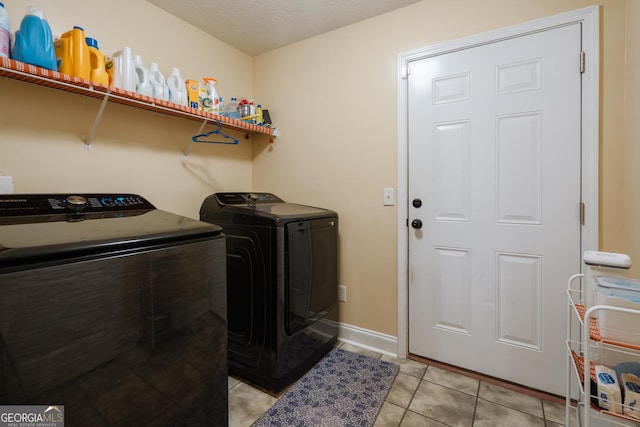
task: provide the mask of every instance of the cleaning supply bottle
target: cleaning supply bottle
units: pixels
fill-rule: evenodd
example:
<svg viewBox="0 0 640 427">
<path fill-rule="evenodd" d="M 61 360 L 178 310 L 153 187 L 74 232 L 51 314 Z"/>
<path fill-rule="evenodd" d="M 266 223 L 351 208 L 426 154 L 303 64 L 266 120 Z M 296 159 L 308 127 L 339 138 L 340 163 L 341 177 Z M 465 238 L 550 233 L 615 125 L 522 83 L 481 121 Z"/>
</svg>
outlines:
<svg viewBox="0 0 640 427">
<path fill-rule="evenodd" d="M 251 118 L 251 120 L 249 120 L 253 123 L 256 123 L 256 117 L 257 111 L 254 100 L 252 99 L 250 99 L 249 104 L 249 115 Z"/>
<path fill-rule="evenodd" d="M 109 87 L 110 79 L 106 69 L 106 63 L 104 54 L 99 49 L 97 40 L 92 38 L 87 37 L 86 40 L 89 50 L 89 54 L 91 67 L 90 76 L 90 80 L 95 83 L 99 83 Z"/>
<path fill-rule="evenodd" d="M 215 86 L 217 82 L 217 80 L 213 78 L 204 77 L 202 85 L 202 107 L 203 111 L 206 111 L 215 114 L 220 114 L 220 108 L 218 94 Z"/>
<path fill-rule="evenodd" d="M 248 102 L 246 99 L 242 99 L 241 103 L 240 101 L 240 106 L 239 108 L 241 116 L 242 117 L 250 116 L 250 107 Z"/>
<path fill-rule="evenodd" d="M 240 119 L 241 117 L 239 109 L 239 105 L 236 97 L 231 97 L 230 102 L 226 104 L 225 111 L 225 116 L 230 117 L 228 118 Z"/>
<path fill-rule="evenodd" d="M 132 50 L 128 47 L 124 47 L 119 51 L 114 53 L 111 58 L 112 64 L 112 85 L 121 89 L 132 92 L 135 92 L 136 86 L 136 73 Z"/>
<path fill-rule="evenodd" d="M 199 109 L 205 112 L 212 112 L 213 101 L 211 98 L 210 91 L 205 77 L 202 82 L 198 83 L 198 103 Z"/>
<path fill-rule="evenodd" d="M 4 6 L 4 3 L 0 2 L 0 57 L 10 58 L 9 57 L 11 40 L 10 42 L 10 23 L 9 16 Z"/>
<path fill-rule="evenodd" d="M 142 57 L 139 55 L 134 55 L 134 63 L 136 74 L 136 87 L 135 91 L 139 94 L 152 97 L 153 95 L 153 89 L 149 80 L 149 71 L 144 65 Z"/>
<path fill-rule="evenodd" d="M 255 123 L 258 125 L 263 125 L 263 119 L 262 108 L 261 104 L 258 104 L 256 108 L 256 118 Z"/>
<path fill-rule="evenodd" d="M 179 69 L 174 67 L 170 75 L 167 79 L 167 86 L 169 90 L 169 101 L 179 105 L 188 106 L 186 85 L 185 84 L 185 80 L 181 77 Z"/>
<path fill-rule="evenodd" d="M 165 88 L 165 80 L 164 76 L 160 71 L 157 63 L 151 62 L 149 69 L 149 81 L 152 87 L 153 98 L 154 97 L 161 100 L 168 100 L 168 94 Z"/>
<path fill-rule="evenodd" d="M 211 80 L 210 78 L 210 85 L 211 95 L 214 103 L 213 106 L 213 114 L 219 115 L 221 112 L 220 100 L 219 95 L 216 88 L 217 80 L 212 78 Z"/>
<path fill-rule="evenodd" d="M 20 26 L 15 35 L 15 44 L 12 57 L 16 60 L 56 71 L 58 67 L 53 43 L 53 36 L 49 25 L 45 19 L 43 11 L 39 8 L 34 6 L 29 6 Z"/>
<path fill-rule="evenodd" d="M 58 62 L 58 71 L 67 74 L 88 80 L 90 79 L 90 72 L 91 68 L 89 51 L 83 27 L 75 26 L 72 30 L 66 32 L 58 39 L 54 43 L 55 52 Z"/>
</svg>

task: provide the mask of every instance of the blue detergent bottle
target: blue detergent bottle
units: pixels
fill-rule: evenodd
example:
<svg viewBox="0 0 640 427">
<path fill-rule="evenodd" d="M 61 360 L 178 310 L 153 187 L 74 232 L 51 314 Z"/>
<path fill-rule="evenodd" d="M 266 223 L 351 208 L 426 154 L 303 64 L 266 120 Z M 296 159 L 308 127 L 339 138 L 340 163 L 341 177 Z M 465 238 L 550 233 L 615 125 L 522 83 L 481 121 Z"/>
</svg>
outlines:
<svg viewBox="0 0 640 427">
<path fill-rule="evenodd" d="M 57 65 L 53 43 L 53 36 L 49 25 L 45 19 L 43 11 L 39 7 L 29 6 L 27 12 L 20 25 L 20 29 L 16 31 L 15 38 L 15 44 L 12 57 L 16 60 L 26 63 L 57 71 Z"/>
</svg>

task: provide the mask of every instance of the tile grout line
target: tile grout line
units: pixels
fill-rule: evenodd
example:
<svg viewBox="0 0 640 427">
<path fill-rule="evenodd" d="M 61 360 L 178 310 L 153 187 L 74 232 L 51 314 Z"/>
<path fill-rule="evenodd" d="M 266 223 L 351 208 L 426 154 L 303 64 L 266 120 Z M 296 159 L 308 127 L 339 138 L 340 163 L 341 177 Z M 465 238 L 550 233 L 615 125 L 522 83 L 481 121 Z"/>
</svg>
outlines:
<svg viewBox="0 0 640 427">
<path fill-rule="evenodd" d="M 409 408 L 415 396 L 420 385 L 424 379 L 424 377 L 430 365 L 429 364 L 425 364 L 426 367 L 424 373 L 420 377 L 407 374 L 406 375 L 419 379 L 418 385 L 417 385 L 412 394 L 410 399 L 408 401 L 407 407 L 403 409 L 403 414 L 398 425 L 399 426 L 401 425 L 409 411 Z M 394 403 L 388 402 L 392 405 Z M 402 373 L 401 372 L 400 370 L 398 374 Z M 386 403 L 387 399 L 385 399 Z"/>
<path fill-rule="evenodd" d="M 475 425 L 475 419 L 477 411 L 478 402 L 479 398 L 480 389 L 482 381 L 478 380 L 478 383 L 476 392 L 476 396 L 475 401 L 473 414 L 472 421 L 472 427 L 474 423 Z"/>
<path fill-rule="evenodd" d="M 426 374 L 427 370 L 430 365 L 427 365 L 423 374 L 419 379 L 418 385 L 417 385 L 410 398 L 407 405 L 407 408 L 404 408 L 404 411 L 399 423 L 398 426 L 402 425 L 402 423 L 404 420 L 407 414 L 408 411 L 409 413 L 409 408 L 419 388 L 421 383 L 424 379 L 424 377 Z M 415 377 L 413 378 L 417 378 L 419 377 Z"/>
</svg>

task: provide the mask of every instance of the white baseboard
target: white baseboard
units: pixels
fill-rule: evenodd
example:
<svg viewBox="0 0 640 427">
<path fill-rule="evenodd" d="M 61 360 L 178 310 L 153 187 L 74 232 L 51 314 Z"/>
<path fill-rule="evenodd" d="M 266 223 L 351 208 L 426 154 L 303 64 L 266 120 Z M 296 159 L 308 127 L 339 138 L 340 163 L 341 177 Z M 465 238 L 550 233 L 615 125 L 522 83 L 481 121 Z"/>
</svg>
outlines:
<svg viewBox="0 0 640 427">
<path fill-rule="evenodd" d="M 350 325 L 342 323 L 338 323 L 338 340 L 353 345 L 377 352 L 392 357 L 397 357 L 397 349 L 398 341 L 397 337 L 392 336 Z"/>
</svg>

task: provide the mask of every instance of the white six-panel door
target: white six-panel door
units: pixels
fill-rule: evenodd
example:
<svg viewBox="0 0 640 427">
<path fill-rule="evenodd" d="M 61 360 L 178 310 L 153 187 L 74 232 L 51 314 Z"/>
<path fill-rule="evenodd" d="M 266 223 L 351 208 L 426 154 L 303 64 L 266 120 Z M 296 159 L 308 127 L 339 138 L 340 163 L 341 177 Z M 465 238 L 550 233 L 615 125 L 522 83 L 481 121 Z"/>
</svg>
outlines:
<svg viewBox="0 0 640 427">
<path fill-rule="evenodd" d="M 409 261 L 409 352 L 557 394 L 565 393 L 565 280 L 580 269 L 581 121 L 580 24 L 573 24 L 410 62 L 408 69 L 407 124 L 408 135 Z"/>
</svg>

